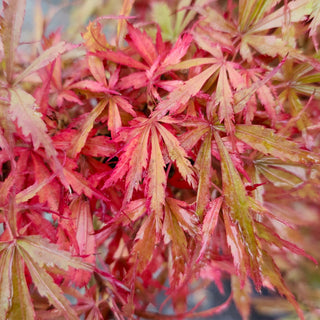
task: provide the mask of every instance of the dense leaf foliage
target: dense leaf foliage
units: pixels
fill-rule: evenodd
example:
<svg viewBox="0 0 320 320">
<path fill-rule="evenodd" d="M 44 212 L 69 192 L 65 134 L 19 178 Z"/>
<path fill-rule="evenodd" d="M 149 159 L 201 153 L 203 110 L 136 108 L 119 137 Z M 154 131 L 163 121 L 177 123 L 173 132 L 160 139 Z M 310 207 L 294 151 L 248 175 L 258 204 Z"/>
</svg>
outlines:
<svg viewBox="0 0 320 320">
<path fill-rule="evenodd" d="M 320 132 L 319 121 L 320 79 L 319 40 L 320 8 L 318 0 L 143 1 L 82 1 L 83 6 L 72 7 L 71 19 L 78 19 L 66 30 L 46 33 L 47 18 L 40 14 L 35 21 L 35 38 L 40 35 L 42 40 L 22 45 L 20 38 L 27 0 L 3 1 L 0 23 L 1 94 L 0 99 L 0 164 L 0 319 L 179 319 L 211 316 L 225 310 L 233 300 L 244 320 L 249 319 L 251 305 L 266 313 L 271 309 L 297 313 L 299 318 L 319 319 L 320 276 L 316 266 L 319 257 Z M 188 309 L 187 298 L 212 281 L 222 291 L 222 279 L 230 279 L 232 294 L 223 304 L 204 311 Z M 252 297 L 253 286 L 258 293 L 263 288 L 280 293 L 267 300 Z M 163 305 L 171 302 L 175 314 L 161 314 Z M 160 307 L 158 298 L 164 292 L 168 297 Z M 114 26 L 114 33 L 103 33 L 106 25 Z M 80 41 L 80 30 L 74 26 L 83 23 Z M 35 7 L 41 12 L 40 1 Z"/>
</svg>

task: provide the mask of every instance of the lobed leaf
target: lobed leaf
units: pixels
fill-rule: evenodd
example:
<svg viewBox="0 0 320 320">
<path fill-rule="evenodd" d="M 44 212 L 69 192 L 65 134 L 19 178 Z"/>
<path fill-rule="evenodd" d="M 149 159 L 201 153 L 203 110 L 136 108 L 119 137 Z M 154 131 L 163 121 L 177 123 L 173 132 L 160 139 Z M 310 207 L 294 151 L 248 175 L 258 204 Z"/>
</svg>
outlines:
<svg viewBox="0 0 320 320">
<path fill-rule="evenodd" d="M 22 130 L 25 137 L 31 136 L 34 145 L 35 151 L 42 145 L 45 149 L 48 157 L 56 157 L 56 152 L 49 137 L 47 133 L 47 129 L 45 124 L 41 118 L 42 115 L 36 110 L 35 99 L 29 94 L 20 88 L 10 89 L 11 102 L 9 108 L 9 116 L 13 121 L 16 120 L 18 125 Z"/>
<path fill-rule="evenodd" d="M 261 223 L 257 222 L 255 226 L 259 237 L 260 238 L 264 240 L 269 244 L 273 244 L 281 249 L 283 248 L 287 248 L 288 249 L 294 253 L 305 256 L 316 264 L 318 264 L 318 263 L 313 257 L 309 255 L 302 249 L 298 247 L 294 244 L 281 238 L 281 237 L 270 228 L 265 225 Z"/>
<path fill-rule="evenodd" d="M 12 320 L 16 319 L 27 320 L 32 319 L 36 319 L 35 312 L 33 307 L 32 300 L 30 295 L 28 286 L 25 275 L 25 265 L 22 258 L 14 246 L 12 246 L 14 253 L 12 264 L 11 275 L 8 279 L 12 281 L 11 285 L 12 287 L 12 296 L 9 298 L 13 300 L 12 301 L 11 306 L 8 313 L 7 318 Z"/>
<path fill-rule="evenodd" d="M 1 274 L 0 281 L 0 318 L 5 319 L 7 313 L 11 307 L 11 301 L 13 294 L 12 283 L 11 285 L 12 277 L 12 269 L 13 259 L 15 252 L 15 248 L 11 244 L 11 246 L 7 243 L 3 243 L 3 248 L 0 242 L 0 249 L 1 247 L 0 256 L 0 270 Z"/>
<path fill-rule="evenodd" d="M 7 80 L 10 84 L 12 82 L 14 74 L 14 62 L 16 55 L 16 51 L 20 40 L 20 36 L 24 18 L 26 4 L 26 0 L 10 0 L 10 4 L 3 0 L 3 16 L 0 21 L 1 29 L 1 34 L 2 42 L 4 50 L 4 55 L 6 74 Z"/>
<path fill-rule="evenodd" d="M 95 120 L 97 119 L 107 105 L 108 101 L 107 99 L 104 99 L 100 101 L 90 113 L 83 124 L 77 135 L 73 138 L 72 145 L 71 149 L 68 151 L 68 155 L 73 158 L 77 156 L 77 155 L 85 145 L 87 138 L 90 132 L 94 125 Z"/>
<path fill-rule="evenodd" d="M 215 102 L 219 105 L 219 109 L 218 113 L 220 122 L 224 121 L 225 127 L 228 134 L 234 134 L 234 113 L 232 105 L 233 99 L 231 88 L 228 81 L 227 75 L 227 71 L 225 65 L 222 65 L 220 69 L 216 91 Z"/>
<path fill-rule="evenodd" d="M 262 271 L 264 274 L 269 280 L 272 285 L 277 289 L 280 294 L 285 296 L 287 299 L 294 307 L 301 320 L 305 319 L 302 311 L 294 296 L 287 287 L 284 282 L 281 274 L 279 269 L 275 263 L 272 257 L 266 253 L 267 252 L 262 251 L 263 255 L 263 260 L 264 262 L 262 266 Z"/>
<path fill-rule="evenodd" d="M 320 158 L 318 155 L 308 151 L 300 149 L 298 145 L 294 142 L 287 139 L 275 133 L 276 132 L 272 129 L 267 128 L 261 125 L 242 125 L 238 124 L 240 125 L 236 125 L 235 136 L 253 148 L 265 154 L 270 154 L 275 157 L 285 161 L 291 161 L 305 164 L 312 163 L 320 163 Z"/>
<path fill-rule="evenodd" d="M 287 7 L 282 6 L 277 10 L 272 13 L 267 15 L 253 26 L 250 30 L 252 32 L 257 32 L 266 30 L 274 28 L 281 28 L 285 23 L 285 19 L 289 19 L 290 23 L 296 22 L 303 21 L 306 15 L 311 14 L 312 10 L 312 1 L 306 0 L 299 0 L 293 1 L 288 2 Z M 287 13 L 284 11 L 288 9 Z"/>
<path fill-rule="evenodd" d="M 271 6 L 276 4 L 277 0 L 266 0 L 268 1 L 262 0 L 252 0 L 246 1 L 240 0 L 239 7 L 239 23 L 242 31 L 245 31 L 250 28 L 248 27 L 253 24 L 260 19 L 261 19 L 266 12 Z"/>
<path fill-rule="evenodd" d="M 58 249 L 60 248 L 55 244 L 51 243 L 46 239 L 42 237 L 37 235 L 21 237 L 17 240 L 17 247 L 20 253 L 23 257 L 27 256 L 31 264 L 35 263 L 41 268 L 44 266 L 52 267 L 56 266 L 61 269 L 66 270 L 70 267 L 89 271 L 93 271 L 93 267 L 89 264 L 84 262 L 79 258 L 71 256 L 69 252 Z"/>
<path fill-rule="evenodd" d="M 149 155 L 148 152 L 148 143 L 150 134 L 151 126 L 147 121 L 140 127 L 135 128 L 131 133 L 133 137 L 127 141 L 127 143 L 124 148 L 124 153 L 121 155 L 117 164 L 109 179 L 105 183 L 103 188 L 108 188 L 114 183 L 121 179 L 127 174 L 125 183 L 126 187 L 125 195 L 123 203 L 123 207 L 130 201 L 134 190 L 139 188 L 139 183 L 142 177 L 143 170 L 147 167 L 147 163 Z"/>
<path fill-rule="evenodd" d="M 139 272 L 144 271 L 153 256 L 155 249 L 157 234 L 156 230 L 157 230 L 156 224 L 156 220 L 154 214 L 150 214 L 145 220 L 139 230 L 135 239 L 136 241 L 132 249 L 132 257 L 137 263 L 137 268 Z"/>
<path fill-rule="evenodd" d="M 155 117 L 160 117 L 164 115 L 168 112 L 171 114 L 175 114 L 180 107 L 186 105 L 188 101 L 199 93 L 201 88 L 204 84 L 214 73 L 218 69 L 218 65 L 213 65 L 197 75 L 187 81 L 181 86 L 169 93 L 167 99 L 161 101 L 158 105 L 154 114 Z"/>
<path fill-rule="evenodd" d="M 171 211 L 171 207 L 167 204 L 165 206 L 165 212 L 162 232 L 164 236 L 164 243 L 170 246 L 170 251 L 171 257 L 168 259 L 172 260 L 172 264 L 173 272 L 171 281 L 171 285 L 175 285 L 179 282 L 181 274 L 184 274 L 185 268 L 185 263 L 188 259 L 187 240 L 183 230 L 179 225 L 174 213 Z"/>
<path fill-rule="evenodd" d="M 213 133 L 217 144 L 221 159 L 221 165 L 223 189 L 223 193 L 226 205 L 226 210 L 230 216 L 232 224 L 234 224 L 234 232 L 233 236 L 238 243 L 241 243 L 245 251 L 245 256 L 241 257 L 246 261 L 240 261 L 240 268 L 244 268 L 244 264 L 250 270 L 250 274 L 257 288 L 261 287 L 262 283 L 260 271 L 260 264 L 261 254 L 259 244 L 255 236 L 253 222 L 249 209 L 249 203 L 244 185 L 239 174 L 236 170 L 233 164 L 229 154 L 220 137 L 217 131 Z M 243 277 L 240 282 L 244 283 Z"/>
<path fill-rule="evenodd" d="M 88 198 L 92 198 L 94 196 L 99 199 L 101 199 L 107 202 L 110 201 L 103 194 L 103 193 L 91 186 L 90 187 L 90 182 L 83 177 L 79 172 L 71 170 L 72 169 L 63 168 L 63 172 L 65 176 L 66 179 L 72 188 L 78 195 L 85 194 Z"/>
<path fill-rule="evenodd" d="M 71 216 L 75 224 L 76 238 L 78 246 L 78 250 L 75 250 L 77 255 L 83 256 L 83 261 L 95 265 L 96 244 L 93 225 L 92 216 L 89 204 L 89 202 L 85 200 L 80 196 L 71 203 L 70 208 L 72 214 Z M 88 284 L 92 274 L 87 270 L 74 270 L 73 278 L 77 286 L 81 287 Z"/>
<path fill-rule="evenodd" d="M 198 216 L 202 219 L 204 212 L 206 207 L 209 202 L 210 198 L 211 176 L 212 176 L 211 169 L 211 155 L 212 133 L 209 129 L 208 132 L 202 144 L 196 159 L 194 166 L 197 171 L 198 171 L 199 179 L 197 194 L 196 203 L 196 212 Z"/>
<path fill-rule="evenodd" d="M 194 172 L 191 164 L 187 157 L 185 150 L 181 147 L 179 142 L 175 136 L 168 130 L 163 126 L 159 124 L 157 127 L 158 131 L 162 137 L 167 148 L 170 157 L 172 161 L 176 163 L 178 169 L 183 178 L 193 187 L 197 186 L 194 177 Z"/>
<path fill-rule="evenodd" d="M 207 248 L 209 243 L 213 236 L 213 233 L 218 222 L 219 215 L 221 207 L 223 202 L 223 197 L 219 197 L 210 202 L 209 207 L 204 218 L 202 226 L 202 235 L 201 248 L 197 261 L 201 261 L 200 260 L 204 254 Z"/>
<path fill-rule="evenodd" d="M 95 21 L 93 22 L 89 22 L 89 23 L 86 30 L 82 35 L 83 38 L 86 46 L 89 52 L 94 52 L 101 51 L 105 50 L 111 46 L 107 42 L 106 38 L 101 29 L 101 25 L 99 22 Z"/>
<path fill-rule="evenodd" d="M 195 236 L 197 236 L 199 232 L 198 228 L 199 220 L 197 215 L 196 215 L 193 210 L 192 212 L 186 202 L 182 201 L 169 197 L 166 198 L 166 203 L 170 209 L 170 210 L 177 220 L 182 229 L 190 235 L 194 237 Z"/>
<path fill-rule="evenodd" d="M 53 161 L 54 168 L 64 185 L 67 185 L 65 178 L 62 173 L 62 167 L 57 157 L 57 153 L 54 147 L 51 139 L 47 133 L 47 128 L 45 123 L 41 118 L 42 115 L 36 110 L 35 99 L 29 94 L 23 90 L 19 88 L 14 88 L 9 90 L 11 99 L 9 109 L 9 113 L 8 117 L 13 121 L 16 120 L 17 126 L 21 128 L 23 135 L 27 138 L 30 134 L 35 150 L 36 150 L 41 146 L 45 149 L 47 157 Z"/>
<path fill-rule="evenodd" d="M 77 314 L 71 306 L 68 300 L 64 295 L 60 287 L 56 284 L 48 273 L 36 261 L 36 257 L 30 257 L 27 251 L 22 250 L 19 248 L 20 253 L 23 258 L 30 273 L 32 279 L 41 296 L 46 297 L 52 305 L 64 315 L 66 319 L 71 320 L 77 320 L 78 318 Z"/>
<path fill-rule="evenodd" d="M 148 182 L 147 189 L 148 197 L 150 200 L 150 208 L 155 211 L 155 213 L 158 219 L 162 219 L 163 207 L 165 203 L 165 194 L 166 180 L 167 180 L 164 168 L 165 166 L 159 142 L 158 134 L 157 133 L 155 127 L 151 127 L 151 153 L 149 162 L 148 173 Z"/>
</svg>

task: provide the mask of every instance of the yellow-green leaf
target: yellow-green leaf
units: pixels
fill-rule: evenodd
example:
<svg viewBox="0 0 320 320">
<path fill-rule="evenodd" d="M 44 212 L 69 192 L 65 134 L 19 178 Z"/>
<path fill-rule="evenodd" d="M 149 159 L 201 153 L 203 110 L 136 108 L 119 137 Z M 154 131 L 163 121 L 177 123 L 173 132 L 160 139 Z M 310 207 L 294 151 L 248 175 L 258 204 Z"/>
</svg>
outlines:
<svg viewBox="0 0 320 320">
<path fill-rule="evenodd" d="M 239 3 L 239 21 L 240 29 L 242 32 L 248 30 L 250 25 L 254 24 L 257 21 L 262 18 L 265 13 L 277 0 L 240 0 Z"/>
<path fill-rule="evenodd" d="M 285 12 L 286 8 L 283 6 L 274 12 L 266 16 L 254 25 L 250 30 L 250 32 L 255 32 L 262 31 L 274 28 L 280 28 L 285 24 L 285 19 L 289 19 L 290 23 L 296 22 L 303 21 L 306 15 L 311 14 L 312 10 L 312 1 L 308 0 L 298 0 L 294 1 L 289 1 L 287 9 L 288 9 L 288 13 Z M 263 2 L 266 0 L 257 0 Z M 247 0 L 242 0 L 245 2 Z"/>
<path fill-rule="evenodd" d="M 259 165 L 258 164 L 257 169 L 260 173 L 277 187 L 289 187 L 293 188 L 299 186 L 302 182 L 303 184 L 303 180 L 297 176 L 287 171 L 276 168 L 269 166 L 263 165 Z"/>
<path fill-rule="evenodd" d="M 205 209 L 209 202 L 210 198 L 211 176 L 211 142 L 212 134 L 211 130 L 209 130 L 202 144 L 197 157 L 194 167 L 197 169 L 199 177 L 199 182 L 198 186 L 196 204 L 197 202 L 196 211 L 197 215 L 202 218 Z"/>
<path fill-rule="evenodd" d="M 239 262 L 242 269 L 246 266 L 247 269 L 250 270 L 250 274 L 255 283 L 256 287 L 260 288 L 262 283 L 259 264 L 261 256 L 259 244 L 254 233 L 253 220 L 249 210 L 249 203 L 245 188 L 239 173 L 235 168 L 233 163 L 227 150 L 223 143 L 219 133 L 215 131 L 214 135 L 218 148 L 221 159 L 221 165 L 223 189 L 223 193 L 225 200 L 226 209 L 236 229 L 234 231 L 236 234 L 237 241 L 241 243 L 245 249 L 246 255 L 244 258 L 247 262 L 241 261 Z M 244 283 L 244 278 L 240 280 Z M 237 270 L 240 272 L 244 270 Z"/>
<path fill-rule="evenodd" d="M 287 139 L 286 138 L 275 133 L 273 129 L 266 128 L 261 125 L 236 125 L 235 136 L 253 148 L 265 154 L 270 154 L 277 158 L 285 161 L 286 160 L 297 162 L 305 164 L 310 163 L 320 163 L 320 158 L 317 154 L 304 150 L 300 149 L 298 145 L 294 142 Z"/>
<path fill-rule="evenodd" d="M 10 0 L 8 5 L 8 1 L 3 1 L 3 17 L 1 20 L 1 26 L 0 31 L 4 49 L 5 63 L 6 72 L 7 80 L 9 83 L 12 81 L 14 72 L 14 61 L 16 54 L 16 50 L 18 46 L 20 38 L 21 30 L 23 23 L 25 11 L 26 4 L 26 0 Z"/>
<path fill-rule="evenodd" d="M 7 312 L 11 306 L 11 301 L 13 293 L 11 282 L 12 278 L 12 265 L 14 253 L 14 246 L 10 246 L 10 247 L 3 251 L 0 258 L 0 275 L 1 273 L 0 282 L 0 319 L 5 319 Z M 6 247 L 9 245 L 6 243 Z"/>
<path fill-rule="evenodd" d="M 14 253 L 11 273 L 12 285 L 12 300 L 11 307 L 8 313 L 8 319 L 11 320 L 19 319 L 24 320 L 28 320 L 35 319 L 35 314 L 25 275 L 24 264 L 23 259 L 17 251 L 14 246 Z"/>
</svg>

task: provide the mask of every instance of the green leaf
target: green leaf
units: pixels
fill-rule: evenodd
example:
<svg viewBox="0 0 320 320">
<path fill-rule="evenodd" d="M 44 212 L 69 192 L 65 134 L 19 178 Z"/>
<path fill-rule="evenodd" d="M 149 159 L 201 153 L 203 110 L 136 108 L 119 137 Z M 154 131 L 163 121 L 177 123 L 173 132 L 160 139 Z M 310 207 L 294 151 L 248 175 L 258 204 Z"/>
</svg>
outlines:
<svg viewBox="0 0 320 320">
<path fill-rule="evenodd" d="M 235 136 L 253 148 L 265 154 L 270 154 L 275 157 L 285 161 L 287 160 L 304 164 L 313 163 L 320 163 L 320 159 L 319 155 L 313 153 L 299 148 L 298 144 L 292 141 L 288 140 L 284 137 L 277 135 L 273 129 L 266 128 L 260 125 L 236 125 Z"/>
<path fill-rule="evenodd" d="M 240 29 L 242 32 L 248 30 L 250 25 L 253 24 L 260 19 L 261 19 L 267 10 L 270 9 L 270 6 L 275 3 L 275 0 L 240 0 L 239 5 L 239 21 Z"/>
<path fill-rule="evenodd" d="M 219 133 L 215 131 L 214 136 L 217 144 L 221 159 L 221 165 L 223 189 L 223 195 L 225 199 L 225 212 L 227 212 L 231 219 L 230 229 L 233 229 L 233 236 L 235 239 L 234 245 L 243 246 L 246 255 L 242 257 L 246 261 L 236 261 L 240 266 L 238 270 L 242 276 L 246 273 L 247 268 L 258 289 L 261 287 L 262 283 L 260 271 L 260 262 L 261 254 L 259 244 L 255 236 L 253 224 L 253 220 L 249 211 L 249 203 L 245 188 L 241 178 L 233 163 L 227 150 L 223 143 Z M 245 279 L 240 279 L 244 283 Z"/>
<path fill-rule="evenodd" d="M 271 182 L 277 187 L 292 187 L 290 188 L 298 187 L 302 182 L 303 184 L 303 180 L 297 176 L 287 171 L 261 164 L 256 166 L 258 171 L 266 178 Z"/>
<path fill-rule="evenodd" d="M 175 40 L 175 38 L 173 26 L 173 18 L 172 13 L 168 5 L 164 2 L 154 2 L 152 6 L 152 10 L 151 15 L 152 13 L 153 21 L 155 22 L 159 25 L 161 29 L 161 33 L 164 41 L 170 41 Z"/>
</svg>

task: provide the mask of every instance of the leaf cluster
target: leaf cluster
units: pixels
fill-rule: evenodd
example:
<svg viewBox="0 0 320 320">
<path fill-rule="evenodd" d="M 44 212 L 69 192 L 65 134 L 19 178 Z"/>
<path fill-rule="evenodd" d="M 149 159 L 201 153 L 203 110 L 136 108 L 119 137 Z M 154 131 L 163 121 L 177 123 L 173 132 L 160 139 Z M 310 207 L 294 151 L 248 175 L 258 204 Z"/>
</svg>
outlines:
<svg viewBox="0 0 320 320">
<path fill-rule="evenodd" d="M 39 14 L 36 25 L 41 27 L 41 41 L 31 43 L 28 50 L 19 42 L 27 0 L 4 1 L 0 21 L 0 165 L 0 319 L 139 319 L 179 319 L 211 316 L 225 310 L 233 299 L 244 320 L 249 319 L 252 303 L 258 310 L 267 304 L 251 297 L 253 286 L 259 293 L 263 287 L 278 292 L 288 312 L 294 310 L 300 319 L 319 315 L 319 274 L 314 265 L 320 257 L 316 246 L 318 242 L 320 178 L 319 134 L 320 64 L 318 51 L 320 8 L 317 0 L 229 0 L 222 3 L 202 0 L 160 1 L 123 1 L 115 13 L 106 2 L 83 1 L 83 6 L 73 7 L 72 15 L 84 21 L 92 14 L 99 15 L 82 30 L 80 43 L 74 44 L 74 25 L 64 32 L 60 29 L 47 35 L 45 17 Z M 223 293 L 222 280 L 230 278 L 232 294 L 222 305 L 203 311 L 188 310 L 188 296 L 193 294 L 194 283 L 201 288 L 213 281 Z M 171 301 L 175 315 L 162 314 L 156 300 L 162 292 L 168 296 L 163 305 Z M 114 33 L 104 34 L 104 26 L 115 23 Z M 150 311 L 153 306 L 160 312 Z"/>
</svg>

